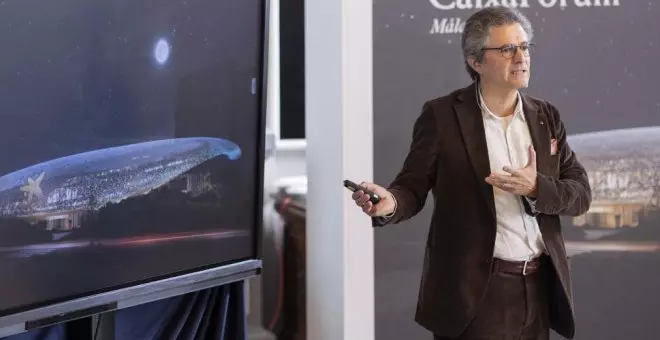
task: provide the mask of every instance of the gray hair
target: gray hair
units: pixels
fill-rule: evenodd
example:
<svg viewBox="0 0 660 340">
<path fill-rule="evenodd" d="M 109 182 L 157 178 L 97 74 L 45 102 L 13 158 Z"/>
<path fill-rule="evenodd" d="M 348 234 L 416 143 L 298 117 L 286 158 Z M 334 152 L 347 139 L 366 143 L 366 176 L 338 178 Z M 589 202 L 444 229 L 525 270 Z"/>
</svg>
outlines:
<svg viewBox="0 0 660 340">
<path fill-rule="evenodd" d="M 533 30 L 530 21 L 519 10 L 505 7 L 488 7 L 478 11 L 468 18 L 465 24 L 461 39 L 464 60 L 466 68 L 471 78 L 475 81 L 479 79 L 479 74 L 471 68 L 467 61 L 468 56 L 472 56 L 479 62 L 483 61 L 484 53 L 483 48 L 485 48 L 491 29 L 495 27 L 516 23 L 520 24 L 528 36 L 531 41 L 533 37 Z"/>
</svg>

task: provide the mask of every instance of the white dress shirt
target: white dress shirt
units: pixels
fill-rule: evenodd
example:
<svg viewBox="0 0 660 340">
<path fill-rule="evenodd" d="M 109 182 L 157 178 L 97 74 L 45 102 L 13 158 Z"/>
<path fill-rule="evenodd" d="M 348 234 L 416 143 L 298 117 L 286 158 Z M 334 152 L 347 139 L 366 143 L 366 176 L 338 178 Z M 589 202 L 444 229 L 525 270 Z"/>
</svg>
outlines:
<svg viewBox="0 0 660 340">
<path fill-rule="evenodd" d="M 504 260 L 517 261 L 530 260 L 540 255 L 546 250 L 536 218 L 525 213 L 521 197 L 493 187 L 496 212 L 497 231 L 493 256 Z M 532 143 L 530 133 L 523 111 L 521 97 L 519 93 L 516 107 L 513 114 L 506 117 L 499 117 L 493 114 L 486 106 L 480 91 L 479 92 L 479 103 L 482 111 L 491 172 L 507 173 L 501 169 L 505 166 L 510 166 L 514 169 L 526 166 L 529 154 L 528 148 Z"/>
</svg>

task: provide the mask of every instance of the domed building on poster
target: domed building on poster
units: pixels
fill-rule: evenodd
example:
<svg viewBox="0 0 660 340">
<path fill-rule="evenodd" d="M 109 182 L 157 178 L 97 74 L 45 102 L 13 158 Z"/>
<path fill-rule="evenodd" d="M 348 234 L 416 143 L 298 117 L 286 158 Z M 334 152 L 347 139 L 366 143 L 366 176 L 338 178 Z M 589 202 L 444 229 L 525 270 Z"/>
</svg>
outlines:
<svg viewBox="0 0 660 340">
<path fill-rule="evenodd" d="M 660 208 L 660 126 L 594 132 L 568 136 L 568 143 L 576 153 L 580 162 L 587 170 L 592 191 L 592 205 L 587 213 L 573 219 L 573 225 L 580 227 L 608 228 L 637 227 L 641 218 Z"/>
</svg>

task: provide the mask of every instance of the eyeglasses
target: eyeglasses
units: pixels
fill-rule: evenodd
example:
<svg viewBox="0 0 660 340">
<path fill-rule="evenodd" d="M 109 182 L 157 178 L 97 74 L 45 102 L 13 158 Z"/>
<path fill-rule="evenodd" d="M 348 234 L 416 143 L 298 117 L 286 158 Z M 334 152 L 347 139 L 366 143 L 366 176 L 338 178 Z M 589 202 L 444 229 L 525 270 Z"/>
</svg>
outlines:
<svg viewBox="0 0 660 340">
<path fill-rule="evenodd" d="M 518 49 L 520 49 L 524 56 L 528 56 L 530 51 L 531 46 L 534 46 L 535 44 L 531 42 L 526 42 L 519 45 L 510 44 L 499 47 L 483 48 L 482 47 L 482 51 L 491 50 L 495 50 L 499 51 L 503 57 L 508 59 L 513 58 L 516 54 Z"/>
</svg>

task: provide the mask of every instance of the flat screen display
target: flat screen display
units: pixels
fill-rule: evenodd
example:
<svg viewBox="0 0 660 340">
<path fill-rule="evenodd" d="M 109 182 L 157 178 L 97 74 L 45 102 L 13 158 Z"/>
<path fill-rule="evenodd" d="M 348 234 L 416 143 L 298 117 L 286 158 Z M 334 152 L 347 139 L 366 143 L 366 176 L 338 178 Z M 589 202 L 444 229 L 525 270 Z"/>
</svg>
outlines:
<svg viewBox="0 0 660 340">
<path fill-rule="evenodd" d="M 262 87 L 264 39 L 264 3 L 260 0 L 54 0 L 4 0 L 0 2 L 0 40 L 3 46 L 0 56 L 0 269 L 0 314 L 5 315 L 48 304 L 254 257 L 262 172 Z"/>
</svg>

